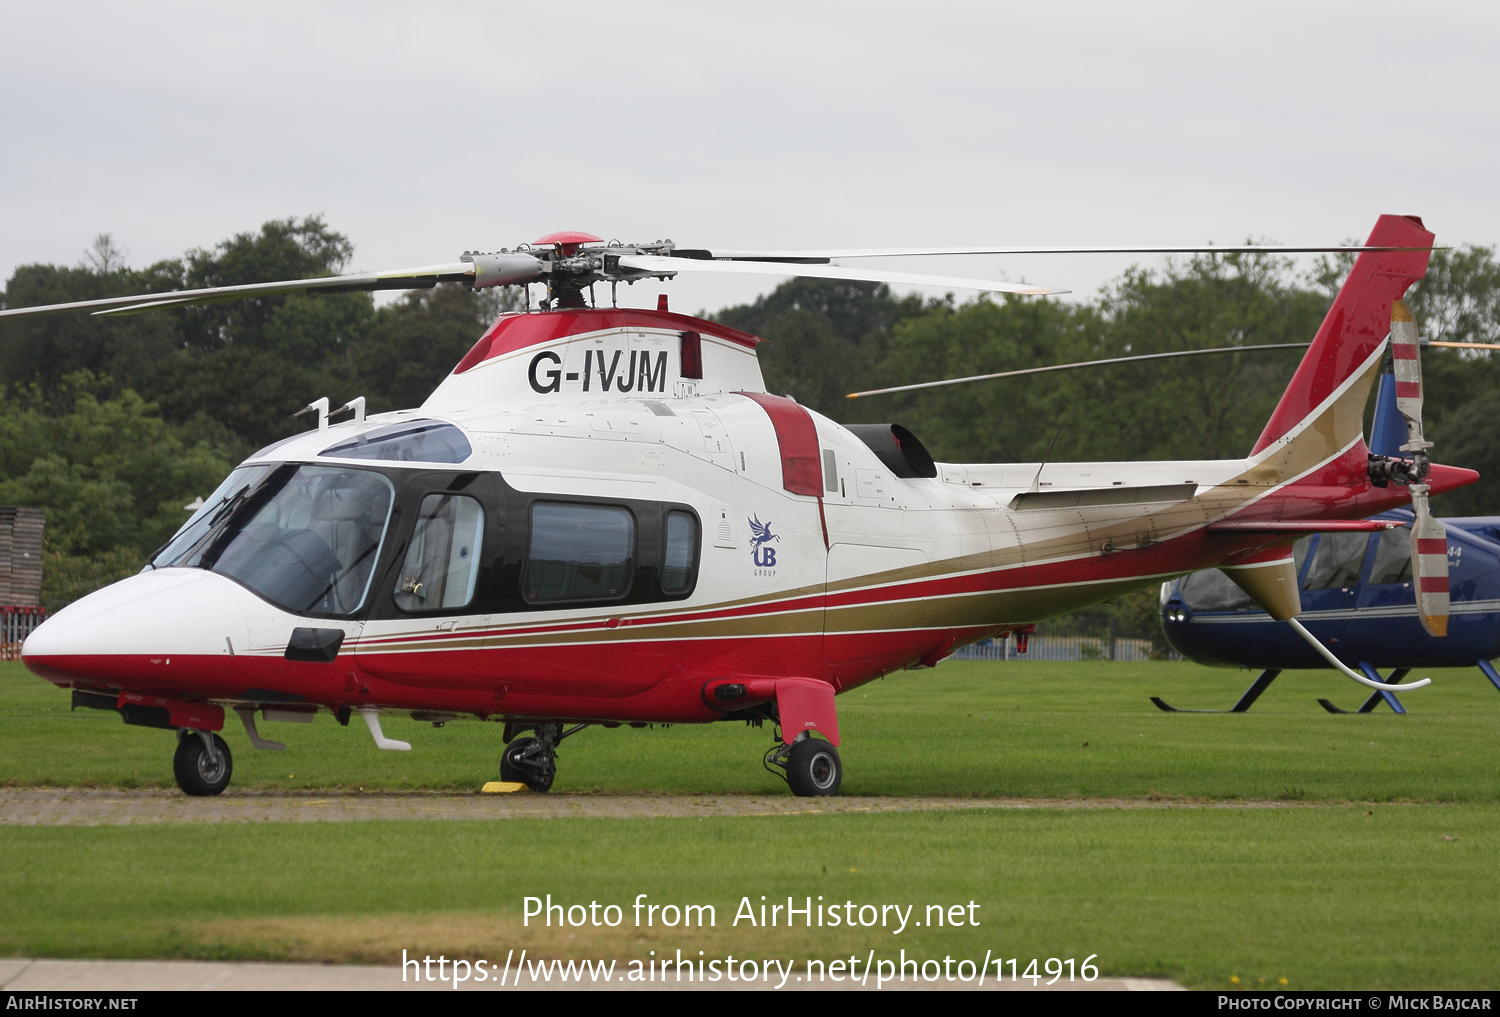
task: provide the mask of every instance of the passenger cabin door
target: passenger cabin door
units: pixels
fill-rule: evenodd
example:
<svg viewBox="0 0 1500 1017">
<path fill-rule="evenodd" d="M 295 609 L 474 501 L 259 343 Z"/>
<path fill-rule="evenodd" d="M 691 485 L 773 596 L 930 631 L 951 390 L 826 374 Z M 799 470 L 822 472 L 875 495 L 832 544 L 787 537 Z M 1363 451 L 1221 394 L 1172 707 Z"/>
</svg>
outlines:
<svg viewBox="0 0 1500 1017">
<path fill-rule="evenodd" d="M 400 518 L 393 523 L 395 543 L 371 592 L 372 607 L 359 648 L 359 666 L 371 674 L 404 684 L 461 689 L 486 681 L 479 651 L 492 618 L 496 561 L 503 545 L 505 515 L 492 474 L 473 472 L 421 473 L 410 479 L 400 500 Z"/>
</svg>

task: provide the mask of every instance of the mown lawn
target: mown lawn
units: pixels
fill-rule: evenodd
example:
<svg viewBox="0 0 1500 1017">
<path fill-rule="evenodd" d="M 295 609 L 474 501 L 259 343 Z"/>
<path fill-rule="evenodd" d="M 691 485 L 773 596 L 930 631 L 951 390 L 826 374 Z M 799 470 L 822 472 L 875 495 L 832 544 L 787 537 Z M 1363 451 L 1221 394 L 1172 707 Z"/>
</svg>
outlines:
<svg viewBox="0 0 1500 1017">
<path fill-rule="evenodd" d="M 1147 698 L 1158 694 L 1178 706 L 1229 706 L 1254 675 L 1184 663 L 1079 664 L 948 662 L 936 669 L 895 675 L 839 697 L 847 794 L 1079 797 L 1170 797 L 1314 800 L 1500 802 L 1500 696 L 1477 670 L 1433 671 L 1434 685 L 1405 696 L 1409 715 L 1333 716 L 1315 703 L 1324 696 L 1352 710 L 1365 690 L 1329 672 L 1285 673 L 1248 714 L 1163 714 Z M 234 788 L 474 789 L 497 776 L 501 726 L 467 719 L 439 729 L 388 714 L 385 731 L 414 745 L 411 753 L 378 752 L 360 722 L 343 729 L 326 713 L 310 725 L 262 724 L 263 735 L 286 742 L 287 752 L 256 752 L 231 714 L 224 734 L 235 756 Z M 25 786 L 171 787 L 171 733 L 124 726 L 114 713 L 68 709 L 68 694 L 30 675 L 18 664 L 0 664 L 0 783 Z M 636 730 L 591 728 L 563 743 L 556 790 L 642 793 L 767 793 L 784 789 L 759 763 L 771 732 L 735 723 Z"/>
<path fill-rule="evenodd" d="M 1499 694 L 1475 671 L 1434 672 L 1434 686 L 1405 696 L 1410 715 L 1328 716 L 1315 702 L 1321 695 L 1353 708 L 1362 691 L 1329 673 L 1285 674 L 1249 715 L 1162 715 L 1146 698 L 1156 693 L 1181 706 L 1228 706 L 1253 676 L 1180 664 L 950 664 L 893 677 L 840 698 L 847 794 L 1209 800 L 1233 807 L 1042 809 L 690 819 L 664 818 L 0 828 L 0 953 L 57 956 L 176 956 L 387 962 L 403 950 L 502 962 L 511 948 L 549 956 L 720 955 L 751 957 L 923 956 L 1096 957 L 1104 974 L 1167 976 L 1196 987 L 1339 988 L 1500 988 L 1493 950 L 1500 937 Z M 499 726 L 457 721 L 440 730 L 393 716 L 386 731 L 415 744 L 412 753 L 377 752 L 362 727 L 341 728 L 326 715 L 311 725 L 265 725 L 287 753 L 253 752 L 237 725 L 225 732 L 236 756 L 235 788 L 472 789 L 495 774 Z M 112 714 L 67 711 L 67 696 L 12 665 L 0 665 L 0 781 L 11 786 L 170 786 L 170 733 L 126 727 Z M 591 729 L 564 744 L 558 790 L 596 793 L 762 793 L 782 790 L 758 765 L 769 731 L 716 725 L 635 731 Z M 978 903 L 979 928 L 831 929 L 729 927 L 740 898 L 914 905 Z M 629 905 L 640 892 L 659 902 L 715 904 L 719 923 L 710 930 L 522 928 L 522 897 L 548 895 L 565 902 Z M 1277 808 L 1237 807 L 1236 800 L 1269 801 Z"/>
<path fill-rule="evenodd" d="M 797 959 L 858 956 L 982 957 L 1095 958 L 1104 974 L 1167 976 L 1197 987 L 1280 987 L 1283 977 L 1291 988 L 1500 987 L 1493 946 L 1500 941 L 1500 901 L 1494 872 L 1500 817 L 1499 805 L 1376 805 L 1260 809 L 1044 810 L 694 819 L 569 818 L 542 821 L 330 823 L 200 826 L 0 828 L 0 944 L 20 955 L 171 956 L 391 962 L 401 951 L 503 962 L 511 949 L 555 956 L 642 958 L 672 954 Z M 909 918 L 921 922 L 929 904 L 976 904 L 977 927 L 858 928 L 760 928 L 731 925 L 741 896 L 758 906 L 762 897 L 915 906 Z M 619 904 L 626 920 L 619 930 L 522 928 L 522 897 L 550 894 L 557 903 Z M 714 928 L 635 930 L 630 905 L 643 892 L 652 903 L 715 904 Z"/>
</svg>

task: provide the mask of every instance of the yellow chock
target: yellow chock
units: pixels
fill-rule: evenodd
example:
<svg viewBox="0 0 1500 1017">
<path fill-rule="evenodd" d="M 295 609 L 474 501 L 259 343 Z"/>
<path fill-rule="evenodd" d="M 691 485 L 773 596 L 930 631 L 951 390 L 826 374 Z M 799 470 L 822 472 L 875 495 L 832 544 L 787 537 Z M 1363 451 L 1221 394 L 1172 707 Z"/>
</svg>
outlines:
<svg viewBox="0 0 1500 1017">
<path fill-rule="evenodd" d="M 526 785 L 519 782 L 510 782 L 492 781 L 484 784 L 481 789 L 482 793 L 497 794 L 508 794 L 525 790 Z"/>
</svg>

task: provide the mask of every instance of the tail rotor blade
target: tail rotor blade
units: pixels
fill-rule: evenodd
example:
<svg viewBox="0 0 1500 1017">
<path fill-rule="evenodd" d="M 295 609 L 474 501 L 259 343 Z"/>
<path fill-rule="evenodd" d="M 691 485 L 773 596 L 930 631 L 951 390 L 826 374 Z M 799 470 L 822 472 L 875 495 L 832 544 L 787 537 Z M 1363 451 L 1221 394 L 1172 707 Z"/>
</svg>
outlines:
<svg viewBox="0 0 1500 1017">
<path fill-rule="evenodd" d="M 1446 529 L 1431 514 L 1429 503 L 1430 485 L 1417 482 L 1409 484 L 1414 520 L 1411 541 L 1411 557 L 1418 613 L 1426 632 L 1435 637 L 1446 636 L 1450 604 Z M 1433 444 L 1424 437 L 1422 423 L 1423 390 L 1418 329 L 1412 313 L 1402 300 L 1393 303 L 1390 338 L 1394 365 L 1397 408 L 1406 422 L 1409 441 L 1400 450 L 1412 456 L 1418 466 L 1411 476 L 1419 482 L 1427 473 L 1427 451 Z"/>
<path fill-rule="evenodd" d="M 1429 488 L 1427 484 L 1414 484 L 1409 487 L 1415 519 L 1411 541 L 1414 586 L 1416 590 L 1418 613 L 1427 632 L 1434 637 L 1446 637 L 1450 603 L 1446 531 L 1442 523 L 1431 516 L 1428 500 Z"/>
<path fill-rule="evenodd" d="M 1404 301 L 1398 300 L 1393 303 L 1390 336 L 1395 375 L 1397 408 L 1406 421 L 1409 439 L 1400 449 L 1405 452 L 1422 453 L 1432 447 L 1432 443 L 1424 439 L 1422 424 L 1423 391 L 1418 330 L 1414 317 Z"/>
</svg>

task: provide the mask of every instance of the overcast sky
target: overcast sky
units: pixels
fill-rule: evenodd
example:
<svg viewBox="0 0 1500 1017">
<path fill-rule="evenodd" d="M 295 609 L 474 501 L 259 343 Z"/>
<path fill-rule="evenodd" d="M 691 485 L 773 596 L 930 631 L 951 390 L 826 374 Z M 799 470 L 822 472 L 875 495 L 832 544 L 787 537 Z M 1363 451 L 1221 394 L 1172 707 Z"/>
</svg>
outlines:
<svg viewBox="0 0 1500 1017">
<path fill-rule="evenodd" d="M 76 263 L 96 233 L 111 231 L 136 265 L 179 254 L 279 217 L 319 213 L 356 243 L 355 269 L 378 269 L 450 260 L 464 249 L 497 249 L 559 229 L 584 229 L 606 238 L 742 248 L 906 245 L 1236 243 L 1250 237 L 1307 245 L 1364 237 L 1380 212 L 1419 213 L 1444 243 L 1499 241 L 1500 6 L 1492 3 L 821 3 L 640 3 L 260 3 L 3 3 L 0 274 L 31 261 Z M 1029 256 L 882 266 L 1025 279 L 1090 293 L 1128 263 L 1117 256 Z M 714 309 L 773 288 L 775 280 L 678 280 L 666 286 L 676 310 Z M 629 302 L 653 305 L 660 283 L 634 287 Z"/>
</svg>

